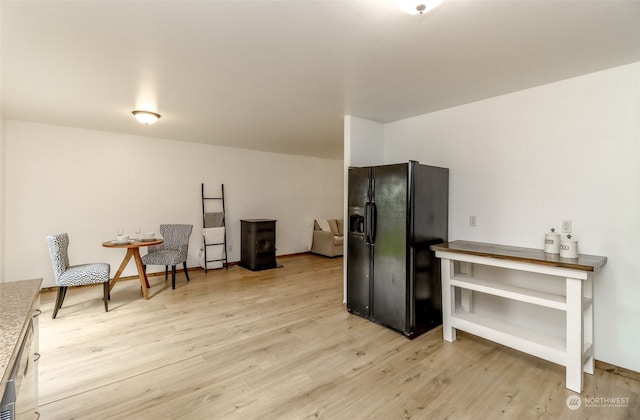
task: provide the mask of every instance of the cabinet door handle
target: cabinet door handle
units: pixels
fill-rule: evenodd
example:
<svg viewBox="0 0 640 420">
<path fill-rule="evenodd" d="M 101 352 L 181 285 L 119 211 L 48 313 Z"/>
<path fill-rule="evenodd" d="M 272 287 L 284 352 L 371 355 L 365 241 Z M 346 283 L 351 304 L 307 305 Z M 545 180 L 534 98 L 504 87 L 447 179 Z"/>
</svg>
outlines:
<svg viewBox="0 0 640 420">
<path fill-rule="evenodd" d="M 36 309 L 33 316 L 34 318 L 40 316 L 42 313 L 43 312 L 39 309 Z"/>
<path fill-rule="evenodd" d="M 34 362 L 36 362 L 40 359 L 41 355 L 40 353 L 34 353 Z"/>
</svg>

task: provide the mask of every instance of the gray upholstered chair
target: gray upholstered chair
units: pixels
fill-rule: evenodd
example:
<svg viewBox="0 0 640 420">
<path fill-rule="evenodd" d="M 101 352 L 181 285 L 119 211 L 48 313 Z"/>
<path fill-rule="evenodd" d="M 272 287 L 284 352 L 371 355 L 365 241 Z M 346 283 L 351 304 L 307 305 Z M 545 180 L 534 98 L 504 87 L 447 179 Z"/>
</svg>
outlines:
<svg viewBox="0 0 640 420">
<path fill-rule="evenodd" d="M 187 280 L 189 281 L 188 271 L 186 264 L 189 240 L 193 226 L 189 224 L 162 224 L 159 231 L 165 241 L 161 244 L 148 247 L 148 253 L 141 258 L 145 269 L 147 265 L 165 265 L 165 280 L 167 280 L 168 272 L 168 266 L 172 266 L 172 289 L 175 289 L 176 265 L 182 263 Z"/>
<path fill-rule="evenodd" d="M 110 265 L 106 263 L 94 263 L 75 265 L 70 265 L 68 254 L 69 240 L 67 232 L 55 235 L 47 236 L 47 240 L 51 258 L 55 280 L 57 286 L 57 296 L 52 316 L 55 319 L 66 295 L 67 287 L 103 283 L 103 295 L 105 311 L 108 312 L 109 287 Z"/>
</svg>

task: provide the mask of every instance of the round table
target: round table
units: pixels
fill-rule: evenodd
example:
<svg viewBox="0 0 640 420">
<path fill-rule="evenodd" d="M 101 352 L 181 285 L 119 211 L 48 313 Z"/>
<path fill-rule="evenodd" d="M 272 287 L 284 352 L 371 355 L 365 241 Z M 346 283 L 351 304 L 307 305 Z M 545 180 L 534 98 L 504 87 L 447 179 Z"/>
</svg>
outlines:
<svg viewBox="0 0 640 420">
<path fill-rule="evenodd" d="M 115 241 L 109 241 L 101 243 L 103 247 L 112 248 L 126 248 L 127 250 L 126 254 L 115 275 L 110 282 L 109 290 L 111 290 L 120 279 L 120 276 L 133 256 L 137 268 L 143 295 L 145 300 L 149 300 L 148 288 L 150 287 L 148 281 L 141 258 L 139 250 L 142 247 L 160 244 L 164 242 L 164 239 L 156 239 L 150 240 L 131 240 L 125 243 L 118 243 Z"/>
</svg>

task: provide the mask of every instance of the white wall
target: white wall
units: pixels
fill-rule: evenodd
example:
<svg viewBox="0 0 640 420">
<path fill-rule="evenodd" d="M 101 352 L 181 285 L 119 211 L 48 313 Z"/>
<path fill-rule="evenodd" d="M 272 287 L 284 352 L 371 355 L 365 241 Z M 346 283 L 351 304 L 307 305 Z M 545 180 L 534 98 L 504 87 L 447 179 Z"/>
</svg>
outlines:
<svg viewBox="0 0 640 420">
<path fill-rule="evenodd" d="M 198 252 L 200 247 L 199 230 L 202 226 L 201 183 L 205 183 L 206 195 L 217 195 L 220 184 L 224 183 L 226 196 L 229 254 L 230 261 L 238 261 L 240 254 L 240 219 L 257 218 L 277 219 L 276 230 L 277 255 L 306 252 L 310 246 L 314 219 L 318 217 L 333 218 L 342 215 L 343 161 L 250 151 L 169 140 L 7 120 L 6 125 L 6 240 L 4 277 L 6 281 L 43 277 L 45 287 L 55 285 L 46 242 L 46 235 L 65 231 L 70 234 L 70 263 L 103 261 L 111 264 L 114 273 L 124 256 L 123 250 L 102 248 L 101 242 L 114 238 L 119 227 L 132 235 L 139 224 L 143 231 L 157 231 L 160 223 L 189 223 L 194 225 L 187 263 L 189 267 L 199 266 Z M 130 263 L 123 275 L 135 275 L 134 263 Z M 160 271 L 163 267 L 149 267 L 149 272 Z"/>
<path fill-rule="evenodd" d="M 344 157 L 345 167 L 352 166 L 366 166 L 384 164 L 384 125 L 380 123 L 353 116 L 345 116 L 344 124 L 345 128 L 344 145 Z"/>
<path fill-rule="evenodd" d="M 412 160 L 450 168 L 450 238 L 542 248 L 544 233 L 551 227 L 559 228 L 561 220 L 571 218 L 580 253 L 608 256 L 608 262 L 595 280 L 595 355 L 598 360 L 640 371 L 640 197 L 640 62 L 421 116 L 385 125 L 385 158 L 388 163 Z M 469 227 L 469 215 L 477 215 L 477 227 Z"/>
<path fill-rule="evenodd" d="M 5 167 L 6 163 L 5 156 L 5 120 L 0 110 L 0 274 L 4 272 L 5 223 Z M 0 276 L 0 283 L 5 281 L 4 277 Z"/>
<path fill-rule="evenodd" d="M 0 99 L 0 273 L 4 273 L 4 224 L 5 226 L 4 208 L 5 196 L 4 198 L 5 160 L 5 147 L 4 116 L 2 108 L 2 102 Z M 1 79 L 2 81 L 1 72 L 1 65 L 0 68 L 0 98 L 2 98 Z M 0 18 L 2 14 L 2 4 L 0 1 Z M 0 282 L 4 282 L 4 278 L 0 277 Z M 1 26 L 2 19 L 0 19 L 0 26 Z"/>
</svg>

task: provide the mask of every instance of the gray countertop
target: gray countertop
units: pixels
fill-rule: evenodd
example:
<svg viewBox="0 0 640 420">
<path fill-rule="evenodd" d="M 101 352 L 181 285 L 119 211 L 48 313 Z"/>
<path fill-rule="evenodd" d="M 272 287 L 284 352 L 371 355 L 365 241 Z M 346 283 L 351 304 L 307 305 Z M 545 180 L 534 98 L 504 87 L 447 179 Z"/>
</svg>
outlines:
<svg viewBox="0 0 640 420">
<path fill-rule="evenodd" d="M 13 366 L 29 321 L 33 315 L 35 301 L 39 295 L 42 279 L 34 279 L 12 282 L 0 283 L 0 373 L 2 379 L 0 383 L 0 398 L 2 397 Z"/>
</svg>

